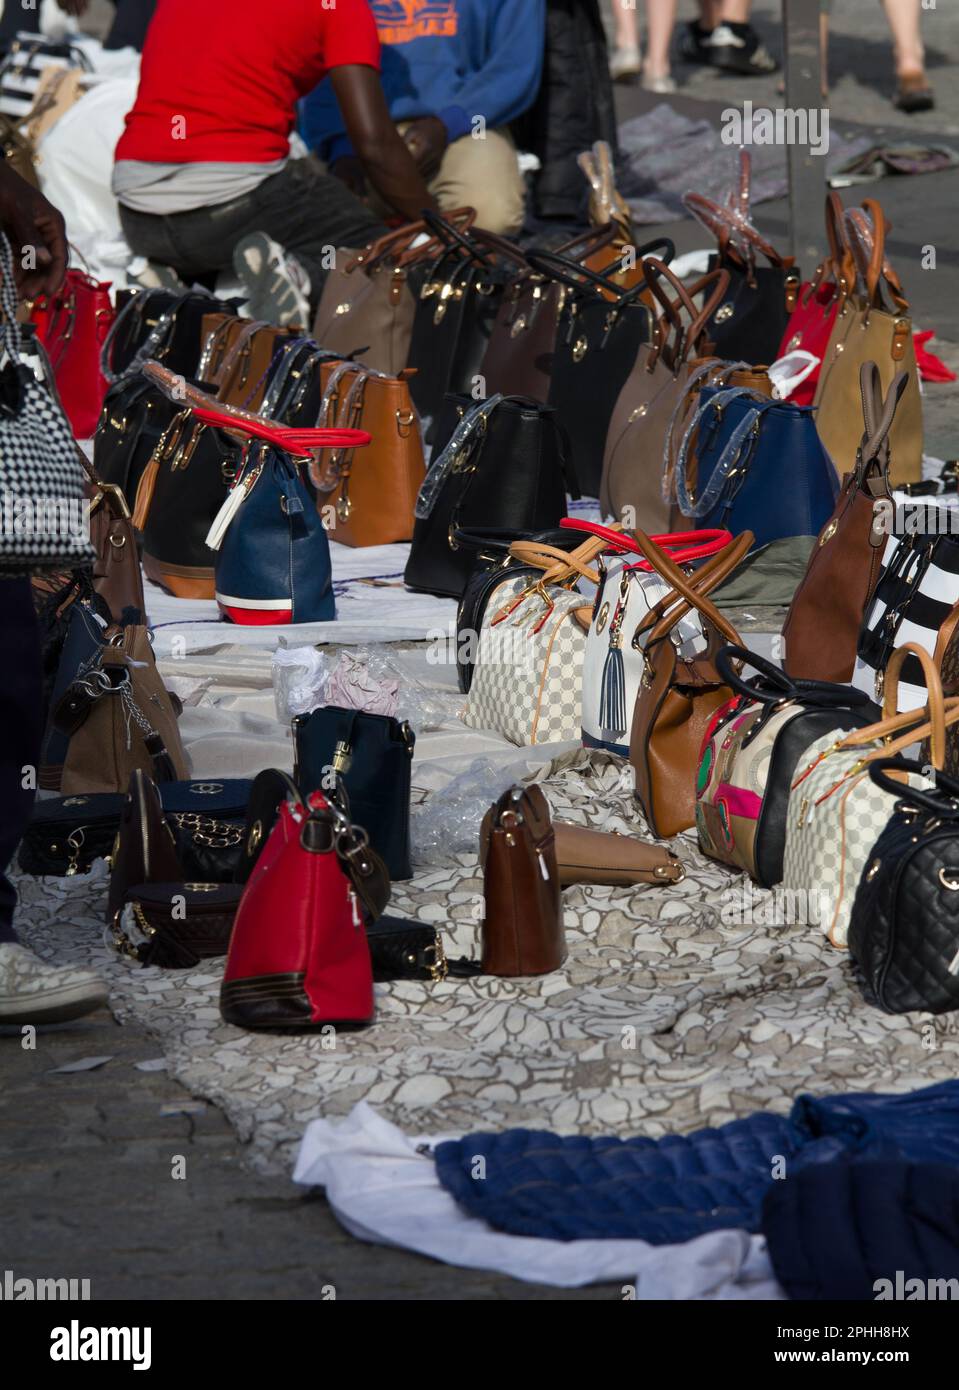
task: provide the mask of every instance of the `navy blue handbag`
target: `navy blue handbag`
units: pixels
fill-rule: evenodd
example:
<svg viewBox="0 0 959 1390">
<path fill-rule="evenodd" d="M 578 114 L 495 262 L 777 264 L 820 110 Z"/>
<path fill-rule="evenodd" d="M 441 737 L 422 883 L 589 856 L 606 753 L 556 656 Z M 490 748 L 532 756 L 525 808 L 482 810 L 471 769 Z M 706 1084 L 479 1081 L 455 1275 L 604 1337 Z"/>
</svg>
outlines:
<svg viewBox="0 0 959 1390">
<path fill-rule="evenodd" d="M 327 706 L 294 718 L 295 780 L 304 798 L 316 790 L 330 791 L 332 777 L 340 779 L 347 795 L 351 820 L 366 831 L 373 849 L 385 861 L 392 881 L 412 878 L 410 834 L 411 769 L 415 736 L 409 724 L 391 717 L 335 706 Z"/>
<path fill-rule="evenodd" d="M 674 476 L 674 508 L 697 527 L 723 527 L 737 534 L 747 530 L 754 532 L 756 548 L 785 537 L 817 535 L 833 511 L 838 493 L 839 479 L 817 433 L 813 409 L 767 398 L 746 387 L 704 387 L 679 449 Z"/>
<path fill-rule="evenodd" d="M 222 613 L 233 622 L 248 625 L 333 621 L 336 617 L 329 542 L 324 520 L 302 475 L 315 450 L 325 447 L 363 447 L 372 437 L 360 430 L 288 429 L 264 420 L 237 419 L 219 411 L 196 408 L 194 413 L 201 421 L 252 436 L 244 449 L 231 491 L 212 524 L 205 543 L 215 552 L 215 594 Z"/>
</svg>

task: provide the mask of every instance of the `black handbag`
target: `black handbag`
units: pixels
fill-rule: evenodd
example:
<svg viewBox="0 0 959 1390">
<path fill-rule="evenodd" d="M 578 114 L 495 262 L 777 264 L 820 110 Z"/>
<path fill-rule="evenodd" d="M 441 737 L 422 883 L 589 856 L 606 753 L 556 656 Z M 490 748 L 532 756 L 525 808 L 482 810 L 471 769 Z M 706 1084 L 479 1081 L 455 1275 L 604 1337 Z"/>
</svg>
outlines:
<svg viewBox="0 0 959 1390">
<path fill-rule="evenodd" d="M 440 933 L 434 926 L 414 920 L 385 915 L 366 926 L 375 983 L 402 980 L 442 981 L 448 977 L 466 978 L 480 974 L 480 965 L 464 958 L 450 959 L 446 957 Z"/>
<path fill-rule="evenodd" d="M 416 737 L 408 723 L 385 716 L 329 705 L 294 718 L 295 781 L 305 799 L 316 789 L 329 795 L 342 780 L 353 822 L 367 832 L 372 849 L 385 861 L 391 880 L 398 881 L 412 877 L 410 838 L 411 765 Z"/>
<path fill-rule="evenodd" d="M 487 534 L 500 528 L 521 535 L 556 528 L 567 510 L 566 493 L 579 498 L 578 486 L 553 409 L 529 398 L 495 396 L 478 404 L 467 396 L 450 396 L 445 402 L 431 464 L 416 504 L 413 538 L 404 578 L 409 588 L 460 599 L 474 564 L 476 549 L 457 540 L 457 532 L 471 528 Z"/>
<path fill-rule="evenodd" d="M 647 292 L 645 280 L 624 291 L 613 279 L 554 252 L 529 252 L 527 258 L 534 269 L 565 286 L 566 290 L 557 325 L 548 402 L 557 412 L 557 418 L 569 438 L 572 461 L 584 495 L 599 496 L 606 437 L 617 399 L 635 363 L 640 346 L 652 340 L 653 314 L 640 297 Z M 673 254 L 672 243 L 661 239 L 636 249 L 637 259 L 658 250 L 667 263 Z"/>
<path fill-rule="evenodd" d="M 243 300 L 220 301 L 212 292 L 200 289 L 178 292 L 161 289 L 139 291 L 125 303 L 113 323 L 101 349 L 101 369 L 106 380 L 111 383 L 122 376 L 134 373 L 142 362 L 152 358 L 159 361 L 171 371 L 190 378 L 196 376 L 203 346 L 203 318 L 212 313 L 236 314 Z"/>
<path fill-rule="evenodd" d="M 742 741 L 741 750 L 756 740 L 773 716 L 788 708 L 793 711 L 776 733 L 762 786 L 753 788 L 761 797 L 753 847 L 756 882 L 768 888 L 782 882 L 789 796 L 797 763 L 810 744 L 832 730 L 850 731 L 867 726 L 877 718 L 876 707 L 863 692 L 842 684 L 790 677 L 774 664 L 740 646 L 728 644 L 717 653 L 715 665 L 721 679 L 740 699 L 726 708 L 722 722 L 711 730 L 710 738 L 724 725 L 752 707 L 760 710 Z M 760 673 L 748 681 L 739 672 L 748 667 Z"/>
<path fill-rule="evenodd" d="M 410 268 L 409 277 L 416 299 L 408 361 L 416 370 L 409 380 L 410 396 L 420 418 L 425 443 L 432 444 L 437 436 L 443 401 L 448 394 L 473 394 L 507 283 L 516 267 L 494 252 L 496 239 L 484 234 L 482 240 L 462 232 L 428 210 L 423 218 L 447 245 L 434 260 Z"/>
<path fill-rule="evenodd" d="M 750 190 L 751 168 L 749 151 L 740 153 L 739 186 L 724 205 L 695 192 L 683 196 L 684 205 L 717 239 L 718 251 L 711 255 L 707 268 L 727 270 L 730 278 L 728 292 L 707 323 L 706 332 L 716 355 L 727 361 L 742 361 L 753 365 L 771 363 L 777 358 L 787 322 L 798 300 L 801 277 L 792 257 L 783 257 L 750 222 Z M 756 265 L 757 250 L 765 257 L 768 265 Z"/>
<path fill-rule="evenodd" d="M 891 770 L 929 774 L 919 763 L 893 758 L 872 762 L 868 773 L 876 785 L 900 799 L 875 845 L 856 889 L 847 943 L 871 998 L 889 1013 L 904 1013 L 917 1011 L 941 1014 L 959 1007 L 959 782 L 937 771 L 935 791 L 906 786 L 888 776 Z"/>
<path fill-rule="evenodd" d="M 126 800 L 123 793 L 89 793 L 36 801 L 33 815 L 25 831 L 17 860 L 22 870 L 31 875 L 69 876 L 87 872 L 95 859 L 110 856 Z M 164 782 L 157 786 L 161 806 L 174 834 L 186 874 L 192 878 L 228 881 L 233 877 L 232 857 L 222 852 L 240 844 L 239 828 L 245 820 L 252 784 L 247 778 Z"/>
<path fill-rule="evenodd" d="M 108 389 L 94 439 L 94 467 L 103 481 L 120 487 L 129 507 L 133 506 L 141 477 L 168 427 L 180 408 L 144 376 L 136 374 L 121 378 Z"/>
</svg>

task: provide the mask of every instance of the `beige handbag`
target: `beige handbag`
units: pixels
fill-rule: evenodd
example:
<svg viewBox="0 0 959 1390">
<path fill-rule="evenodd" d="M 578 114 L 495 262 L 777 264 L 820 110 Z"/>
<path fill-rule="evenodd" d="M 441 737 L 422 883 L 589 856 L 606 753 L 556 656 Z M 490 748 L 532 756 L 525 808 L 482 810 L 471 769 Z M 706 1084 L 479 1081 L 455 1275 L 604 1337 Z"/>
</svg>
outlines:
<svg viewBox="0 0 959 1390">
<path fill-rule="evenodd" d="M 858 272 L 855 285 L 839 278 L 839 306 L 820 373 L 814 404 L 819 435 L 839 472 L 844 472 L 847 460 L 855 458 L 861 432 L 860 370 L 863 363 L 873 361 L 878 365 L 882 391 L 886 393 L 898 371 L 907 371 L 909 379 L 889 434 L 892 485 L 920 480 L 923 448 L 921 400 L 909 309 L 900 281 L 885 258 L 886 221 L 878 201 L 865 198 L 861 209 L 847 211 L 846 224 Z"/>
<path fill-rule="evenodd" d="M 326 277 L 311 335 L 323 349 L 349 357 L 385 375 L 396 377 L 406 368 L 416 304 L 407 276 L 411 265 L 436 254 L 440 244 L 423 222 L 415 222 L 388 234 L 363 250 L 338 249 L 335 264 Z M 461 209 L 444 215 L 462 231 L 466 231 L 476 218 L 473 209 Z M 412 243 L 425 233 L 429 239 L 413 248 Z"/>
<path fill-rule="evenodd" d="M 140 768 L 155 780 L 186 780 L 190 770 L 177 725 L 179 702 L 165 689 L 154 660 L 148 629 L 140 624 L 108 631 L 98 665 L 73 682 L 53 713 L 57 727 L 70 734 L 60 785 L 62 795 L 125 791 L 133 771 Z"/>
</svg>

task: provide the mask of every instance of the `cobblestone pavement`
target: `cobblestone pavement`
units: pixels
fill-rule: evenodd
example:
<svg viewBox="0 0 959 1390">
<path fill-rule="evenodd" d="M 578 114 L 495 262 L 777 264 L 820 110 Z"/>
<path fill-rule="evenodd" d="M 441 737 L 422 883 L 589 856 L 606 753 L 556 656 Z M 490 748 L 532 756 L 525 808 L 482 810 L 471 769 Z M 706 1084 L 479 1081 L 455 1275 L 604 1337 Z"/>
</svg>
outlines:
<svg viewBox="0 0 959 1390">
<path fill-rule="evenodd" d="M 449 1269 L 412 1254 L 360 1244 L 342 1230 L 318 1194 L 304 1194 L 283 1180 L 264 1180 L 244 1167 L 243 1148 L 215 1107 L 195 1115 L 162 1113 L 190 1101 L 186 1092 L 161 1072 L 137 1071 L 135 1062 L 156 1058 L 159 1049 L 144 1030 L 118 1026 L 106 1010 L 90 1019 L 39 1034 L 36 1051 L 23 1050 L 17 1037 L 0 1038 L 0 1169 L 3 1173 L 4 1207 L 0 1236 L 0 1267 L 22 1275 L 90 1278 L 94 1299 L 160 1299 L 319 1298 L 330 1284 L 339 1298 L 408 1299 L 616 1299 L 620 1289 L 610 1286 L 578 1291 L 544 1289 L 495 1276 Z M 939 107 L 905 125 L 888 104 L 890 60 L 877 0 L 834 0 L 831 67 L 833 119 L 876 126 L 877 139 L 912 133 L 927 139 L 959 136 L 959 6 L 944 0 L 924 14 L 924 30 Z M 954 368 L 959 367 L 959 253 L 954 232 L 959 173 L 885 181 L 875 188 L 895 225 L 890 251 L 907 285 L 917 322 L 938 331 L 936 347 Z M 692 114 L 719 109 L 744 95 L 773 105 L 777 101 L 775 79 L 748 82 L 678 69 L 683 88 L 675 104 Z M 925 399 L 929 451 L 951 458 L 957 454 L 956 388 L 934 387 Z M 755 0 L 755 16 L 767 42 L 777 47 L 779 0 Z M 758 219 L 765 230 L 784 236 L 787 212 L 782 202 L 762 205 Z M 108 1055 L 113 1059 L 97 1071 L 52 1075 L 52 1069 L 83 1057 Z M 632 115 L 658 100 L 629 87 L 617 93 L 622 116 Z M 689 222 L 668 228 L 681 250 L 701 244 L 701 232 Z M 938 270 L 919 270 L 916 246 L 937 244 Z M 185 1179 L 171 1177 L 176 1156 L 185 1159 Z M 695 13 L 690 0 L 682 0 L 681 18 Z"/>
</svg>

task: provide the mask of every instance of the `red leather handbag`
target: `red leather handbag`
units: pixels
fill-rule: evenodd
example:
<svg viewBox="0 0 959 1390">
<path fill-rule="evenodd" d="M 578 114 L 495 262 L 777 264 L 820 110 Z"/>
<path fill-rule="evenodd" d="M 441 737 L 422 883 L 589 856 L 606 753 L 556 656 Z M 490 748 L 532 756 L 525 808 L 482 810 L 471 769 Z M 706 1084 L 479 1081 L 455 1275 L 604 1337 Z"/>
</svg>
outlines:
<svg viewBox="0 0 959 1390">
<path fill-rule="evenodd" d="M 84 271 L 72 268 L 67 271 L 63 285 L 54 296 L 39 296 L 32 305 L 31 320 L 50 360 L 60 397 L 76 438 L 86 439 L 94 437 L 107 388 L 100 366 L 101 349 L 116 315 L 110 299 L 110 283 L 96 281 Z"/>
<path fill-rule="evenodd" d="M 825 357 L 837 311 L 856 286 L 856 266 L 846 229 L 844 209 L 838 194 L 831 190 L 826 199 L 826 228 L 831 252 L 818 268 L 813 279 L 802 284 L 776 356 L 782 357 L 799 348 L 821 359 L 812 372 L 789 395 L 790 403 L 801 406 L 812 405 L 815 395 L 822 361 Z"/>
<path fill-rule="evenodd" d="M 351 824 L 349 816 L 318 791 L 303 801 L 290 780 L 287 799 L 279 806 L 279 817 L 248 880 L 236 914 L 220 996 L 223 1020 L 247 1029 L 307 1033 L 328 1025 L 350 1029 L 371 1023 L 374 1013 L 373 977 L 364 916 L 379 917 L 389 897 L 389 880 L 384 864 L 370 848 L 365 831 Z M 250 843 L 263 827 L 256 821 L 249 832 Z"/>
</svg>

